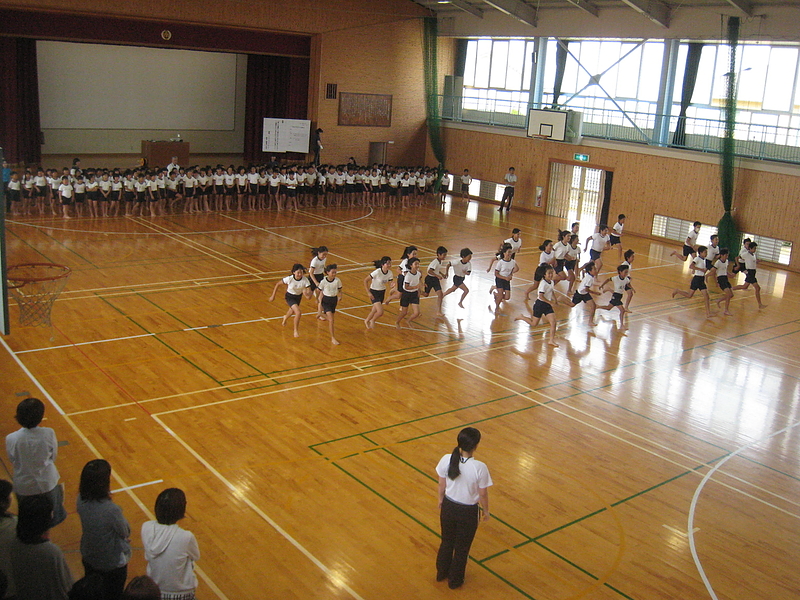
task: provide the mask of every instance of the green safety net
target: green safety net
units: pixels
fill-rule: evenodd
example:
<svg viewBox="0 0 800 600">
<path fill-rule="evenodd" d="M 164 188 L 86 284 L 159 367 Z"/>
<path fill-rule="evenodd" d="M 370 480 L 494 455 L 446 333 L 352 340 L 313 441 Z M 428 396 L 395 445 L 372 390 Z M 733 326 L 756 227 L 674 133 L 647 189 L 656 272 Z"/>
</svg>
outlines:
<svg viewBox="0 0 800 600">
<path fill-rule="evenodd" d="M 445 153 L 441 129 L 441 118 L 438 91 L 438 69 L 437 65 L 438 49 L 438 22 L 436 17 L 423 17 L 424 26 L 423 45 L 424 89 L 426 101 L 426 116 L 428 135 L 434 155 L 439 164 L 438 168 L 439 174 L 434 189 L 438 192 L 445 161 Z"/>
<path fill-rule="evenodd" d="M 732 214 L 732 209 L 735 186 L 735 142 L 734 135 L 736 123 L 737 83 L 736 79 L 737 71 L 737 49 L 739 38 L 739 32 L 740 18 L 731 16 L 728 21 L 727 34 L 727 39 L 729 47 L 729 67 L 727 75 L 727 89 L 724 114 L 725 118 L 724 136 L 722 142 L 721 165 L 721 190 L 724 213 L 718 224 L 719 246 L 729 248 L 732 254 L 738 251 L 740 234 L 737 230 Z"/>
</svg>

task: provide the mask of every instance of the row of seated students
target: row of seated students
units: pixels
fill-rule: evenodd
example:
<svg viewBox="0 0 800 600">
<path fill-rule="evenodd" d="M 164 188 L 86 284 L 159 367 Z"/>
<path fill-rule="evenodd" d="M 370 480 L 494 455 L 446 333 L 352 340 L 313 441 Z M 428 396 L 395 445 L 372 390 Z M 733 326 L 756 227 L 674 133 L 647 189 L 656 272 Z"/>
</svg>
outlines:
<svg viewBox="0 0 800 600">
<path fill-rule="evenodd" d="M 273 165 L 181 167 L 172 163 L 165 168 L 97 169 L 64 168 L 60 174 L 57 169 L 28 169 L 22 174 L 13 171 L 7 187 L 9 210 L 13 216 L 47 215 L 104 217 L 157 215 L 172 213 L 195 213 L 228 210 L 297 210 L 301 207 L 407 207 L 421 205 L 426 199 L 433 199 L 435 185 L 439 179 L 438 170 L 425 167 L 397 167 L 381 164 L 365 167 L 354 165 Z M 445 170 L 442 189 L 449 187 L 450 179 Z"/>
<path fill-rule="evenodd" d="M 59 448 L 54 429 L 39 426 L 44 416 L 44 405 L 38 398 L 26 398 L 17 406 L 16 419 L 22 428 L 6 436 L 6 449 L 13 468 L 13 483 L 0 479 L 0 598 L 15 598 L 19 600 L 112 600 L 129 599 L 194 600 L 197 586 L 194 564 L 201 557 L 194 534 L 176 525 L 186 514 L 186 495 L 178 488 L 166 488 L 157 496 L 154 509 L 156 520 L 142 523 L 141 539 L 147 564 L 147 576 L 135 577 L 126 585 L 131 554 L 131 529 L 120 507 L 111 498 L 111 465 L 104 459 L 94 459 L 85 464 L 80 475 L 76 505 L 82 531 L 80 546 L 84 577 L 75 582 L 60 547 L 50 541 L 49 531 L 67 519 L 59 473 L 55 465 Z M 18 515 L 10 513 L 12 489 L 16 493 Z"/>
</svg>

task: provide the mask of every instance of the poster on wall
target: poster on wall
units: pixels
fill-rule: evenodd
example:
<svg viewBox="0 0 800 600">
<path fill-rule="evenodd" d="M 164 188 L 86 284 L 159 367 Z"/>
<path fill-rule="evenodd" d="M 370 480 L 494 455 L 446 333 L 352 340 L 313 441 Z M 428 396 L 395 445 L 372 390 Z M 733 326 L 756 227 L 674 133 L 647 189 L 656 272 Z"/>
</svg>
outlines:
<svg viewBox="0 0 800 600">
<path fill-rule="evenodd" d="M 309 153 L 309 148 L 311 128 L 311 121 L 307 120 L 263 118 L 262 151 L 268 153 L 296 152 L 305 154 Z"/>
<path fill-rule="evenodd" d="M 357 126 L 390 127 L 392 111 L 392 95 L 350 93 L 343 92 L 339 93 L 339 103 L 338 126 Z"/>
<path fill-rule="evenodd" d="M 535 205 L 535 207 L 541 207 L 542 205 L 542 201 L 543 187 L 541 186 L 536 186 Z"/>
</svg>

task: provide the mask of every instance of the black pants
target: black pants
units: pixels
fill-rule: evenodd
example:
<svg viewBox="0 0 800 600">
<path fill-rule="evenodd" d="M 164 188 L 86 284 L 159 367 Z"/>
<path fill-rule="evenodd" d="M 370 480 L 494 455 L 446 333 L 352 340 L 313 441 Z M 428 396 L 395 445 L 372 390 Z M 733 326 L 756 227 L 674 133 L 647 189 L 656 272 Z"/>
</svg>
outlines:
<svg viewBox="0 0 800 600">
<path fill-rule="evenodd" d="M 505 205 L 505 210 L 509 210 L 514 196 L 514 187 L 507 186 L 504 191 L 501 201 L 499 210 L 502 211 Z M 506 206 L 506 200 L 509 201 Z"/>
<path fill-rule="evenodd" d="M 448 578 L 450 586 L 457 586 L 463 584 L 466 565 L 470 548 L 478 526 L 479 514 L 479 505 L 462 505 L 445 498 L 442 504 L 440 518 L 442 538 L 437 557 L 437 579 Z"/>
<path fill-rule="evenodd" d="M 95 569 L 89 565 L 86 561 L 82 561 L 85 571 L 85 576 L 96 573 L 102 576 L 104 584 L 105 596 L 103 597 L 107 600 L 118 600 L 122 596 L 127 578 L 127 565 L 107 571 L 103 571 Z"/>
</svg>

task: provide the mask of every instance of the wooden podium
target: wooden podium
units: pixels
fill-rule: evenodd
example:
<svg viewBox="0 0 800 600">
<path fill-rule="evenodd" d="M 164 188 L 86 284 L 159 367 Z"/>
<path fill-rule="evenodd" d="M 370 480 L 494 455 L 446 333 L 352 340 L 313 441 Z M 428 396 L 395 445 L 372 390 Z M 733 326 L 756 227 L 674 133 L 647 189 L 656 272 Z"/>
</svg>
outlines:
<svg viewBox="0 0 800 600">
<path fill-rule="evenodd" d="M 178 164 L 182 166 L 187 166 L 189 160 L 190 146 L 188 142 L 156 141 L 145 140 L 141 140 L 141 151 L 142 157 L 146 160 L 149 167 L 164 167 L 170 163 L 174 155 L 178 158 Z"/>
</svg>

